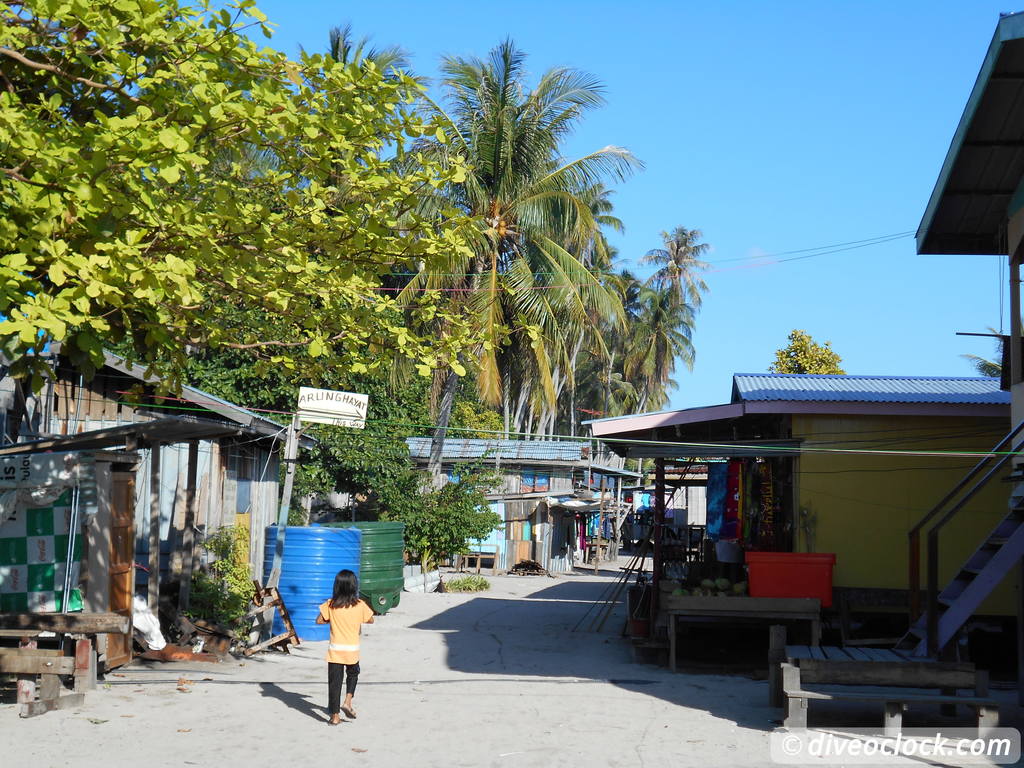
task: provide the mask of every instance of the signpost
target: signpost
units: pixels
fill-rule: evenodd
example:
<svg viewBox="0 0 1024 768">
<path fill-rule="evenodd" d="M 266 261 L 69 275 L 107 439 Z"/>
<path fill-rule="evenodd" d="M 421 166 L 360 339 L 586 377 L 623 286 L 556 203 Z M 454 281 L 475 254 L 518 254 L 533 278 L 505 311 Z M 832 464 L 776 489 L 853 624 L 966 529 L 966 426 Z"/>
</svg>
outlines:
<svg viewBox="0 0 1024 768">
<path fill-rule="evenodd" d="M 304 387 L 300 387 L 297 410 L 288 429 L 285 451 L 286 472 L 277 523 L 278 529 L 271 572 L 266 587 L 277 587 L 279 582 L 289 512 L 298 452 L 298 437 L 301 430 L 301 422 L 312 422 L 360 429 L 364 428 L 368 402 L 368 395 Z"/>
</svg>

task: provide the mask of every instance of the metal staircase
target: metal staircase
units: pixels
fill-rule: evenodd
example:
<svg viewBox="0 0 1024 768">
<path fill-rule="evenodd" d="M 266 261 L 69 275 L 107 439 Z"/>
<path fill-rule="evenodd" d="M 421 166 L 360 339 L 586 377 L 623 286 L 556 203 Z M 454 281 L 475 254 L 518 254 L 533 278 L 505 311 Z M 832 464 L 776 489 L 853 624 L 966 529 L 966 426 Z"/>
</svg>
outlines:
<svg viewBox="0 0 1024 768">
<path fill-rule="evenodd" d="M 1023 421 L 998 444 L 929 512 L 909 532 L 909 572 L 911 627 L 896 647 L 917 656 L 938 658 L 952 643 L 961 629 L 992 591 L 1024 557 L 1024 472 L 1017 472 L 1005 479 L 1016 484 L 1010 496 L 1008 513 L 960 568 L 952 580 L 940 590 L 938 581 L 939 567 L 939 535 L 943 527 L 954 518 L 975 495 L 998 475 L 1024 446 L 1024 439 L 1018 439 L 1024 427 Z M 921 611 L 920 554 L 921 532 L 938 517 L 927 531 L 927 582 L 925 611 Z"/>
</svg>

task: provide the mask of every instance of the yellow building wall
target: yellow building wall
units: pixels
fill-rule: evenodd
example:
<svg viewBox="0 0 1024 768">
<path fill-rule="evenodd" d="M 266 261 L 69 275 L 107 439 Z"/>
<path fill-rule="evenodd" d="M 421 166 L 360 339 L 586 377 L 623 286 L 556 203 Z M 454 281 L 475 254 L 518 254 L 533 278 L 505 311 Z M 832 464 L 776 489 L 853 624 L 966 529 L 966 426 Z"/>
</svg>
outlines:
<svg viewBox="0 0 1024 768">
<path fill-rule="evenodd" d="M 1008 423 L 998 419 L 956 418 L 793 415 L 792 436 L 803 440 L 804 449 L 795 463 L 795 552 L 835 552 L 834 587 L 908 588 L 908 535 L 909 529 L 961 480 L 980 459 L 956 456 L 856 455 L 812 451 L 816 448 L 848 448 L 947 452 L 989 450 L 1008 432 Z M 946 584 L 1007 512 L 1010 485 L 995 478 L 943 528 L 940 538 L 940 585 Z M 982 606 L 980 613 L 990 615 L 1016 615 L 1016 594 L 1019 571 L 1016 567 Z M 923 537 L 921 576 L 925 586 L 927 542 Z"/>
</svg>

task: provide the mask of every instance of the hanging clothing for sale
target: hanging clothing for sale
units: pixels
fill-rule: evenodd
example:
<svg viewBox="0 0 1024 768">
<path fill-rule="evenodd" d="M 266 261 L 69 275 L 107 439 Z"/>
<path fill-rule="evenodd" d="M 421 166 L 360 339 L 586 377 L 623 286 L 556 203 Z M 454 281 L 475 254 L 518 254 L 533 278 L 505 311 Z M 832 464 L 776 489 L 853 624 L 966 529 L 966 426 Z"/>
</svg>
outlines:
<svg viewBox="0 0 1024 768">
<path fill-rule="evenodd" d="M 742 531 L 743 477 L 743 464 L 741 460 L 732 459 L 728 463 L 726 487 L 725 507 L 721 534 L 721 538 L 727 540 L 736 540 L 740 538 Z"/>
<path fill-rule="evenodd" d="M 706 536 L 712 541 L 718 541 L 721 536 L 724 518 L 726 496 L 727 492 L 727 479 L 728 465 L 724 463 L 711 463 L 708 467 L 708 475 L 706 497 Z"/>
</svg>

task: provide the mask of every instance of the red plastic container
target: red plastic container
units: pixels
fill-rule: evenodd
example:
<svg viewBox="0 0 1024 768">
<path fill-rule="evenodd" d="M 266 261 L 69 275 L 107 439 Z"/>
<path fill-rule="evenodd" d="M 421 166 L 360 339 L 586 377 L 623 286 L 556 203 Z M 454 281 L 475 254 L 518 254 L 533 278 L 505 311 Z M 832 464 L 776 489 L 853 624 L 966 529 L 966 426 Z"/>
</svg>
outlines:
<svg viewBox="0 0 1024 768">
<path fill-rule="evenodd" d="M 745 552 L 745 559 L 748 566 L 748 593 L 752 597 L 818 598 L 824 608 L 832 605 L 832 575 L 836 557 L 834 553 Z"/>
</svg>

